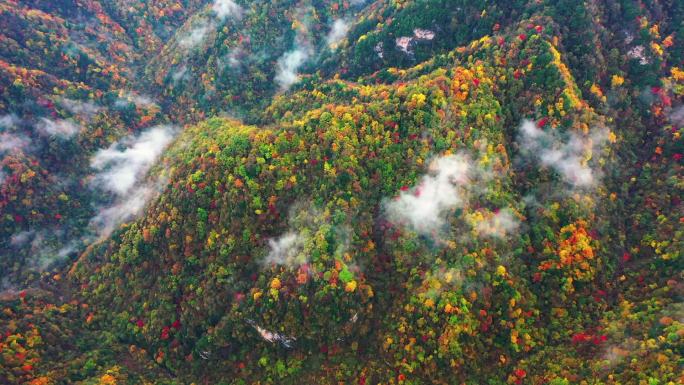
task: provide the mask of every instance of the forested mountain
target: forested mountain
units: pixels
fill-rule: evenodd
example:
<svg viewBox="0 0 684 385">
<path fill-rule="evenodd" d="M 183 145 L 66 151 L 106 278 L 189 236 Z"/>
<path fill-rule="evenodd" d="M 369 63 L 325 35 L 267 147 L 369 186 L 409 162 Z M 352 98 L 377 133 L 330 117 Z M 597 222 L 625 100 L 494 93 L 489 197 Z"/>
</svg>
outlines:
<svg viewBox="0 0 684 385">
<path fill-rule="evenodd" d="M 0 1 L 0 384 L 543 384 L 670 385 L 684 383 L 684 281 L 681 130 L 684 125 L 684 3 L 678 1 L 460 0 L 304 0 Z"/>
</svg>

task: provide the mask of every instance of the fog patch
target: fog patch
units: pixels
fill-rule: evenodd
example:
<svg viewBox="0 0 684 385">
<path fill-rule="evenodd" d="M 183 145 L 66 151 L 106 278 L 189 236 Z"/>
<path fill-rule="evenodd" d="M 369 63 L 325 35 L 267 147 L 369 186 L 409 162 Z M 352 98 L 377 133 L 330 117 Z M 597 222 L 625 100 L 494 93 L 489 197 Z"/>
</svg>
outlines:
<svg viewBox="0 0 684 385">
<path fill-rule="evenodd" d="M 10 237 L 10 245 L 14 250 L 23 249 L 29 252 L 29 257 L 25 266 L 36 271 L 45 271 L 56 263 L 63 261 L 70 255 L 78 250 L 79 243 L 76 241 L 63 242 L 68 235 L 65 231 L 59 228 L 53 229 L 43 229 L 39 231 L 25 231 L 14 234 Z"/>
<path fill-rule="evenodd" d="M 101 208 L 96 216 L 91 219 L 90 223 L 97 231 L 100 236 L 107 236 L 113 232 L 119 225 L 141 214 L 147 203 L 155 197 L 158 193 L 160 184 L 153 185 L 144 185 L 135 188 L 125 195 L 118 198 L 113 205 L 107 207 Z"/>
<path fill-rule="evenodd" d="M 463 207 L 466 192 L 463 188 L 470 183 L 472 167 L 469 156 L 461 154 L 440 157 L 432 161 L 429 167 L 429 174 L 422 177 L 417 186 L 411 189 L 405 188 L 397 198 L 385 204 L 385 210 L 388 218 L 392 223 L 408 226 L 421 235 L 429 236 L 443 231 L 447 221 L 448 214 L 458 207 Z"/>
<path fill-rule="evenodd" d="M 19 125 L 21 123 L 21 119 L 19 118 L 14 114 L 5 114 L 7 115 L 0 116 L 0 128 L 7 129 L 12 129 Z"/>
<path fill-rule="evenodd" d="M 300 47 L 284 54 L 278 61 L 278 67 L 275 79 L 282 90 L 287 90 L 292 85 L 299 80 L 298 70 L 305 62 L 309 56 L 308 50 Z"/>
<path fill-rule="evenodd" d="M 309 37 L 308 26 L 306 23 L 300 23 L 297 31 L 293 48 L 285 53 L 278 59 L 277 64 L 275 79 L 279 86 L 282 92 L 288 89 L 299 80 L 298 69 L 309 59 L 313 53 L 313 47 Z M 301 15 L 304 11 L 298 11 Z M 300 17 L 305 19 L 305 16 Z"/>
<path fill-rule="evenodd" d="M 113 192 L 120 196 L 127 194 L 138 180 L 142 178 L 172 140 L 177 132 L 172 126 L 156 126 L 142 133 L 137 137 L 127 137 L 113 144 L 109 148 L 98 151 L 91 160 L 91 167 L 101 172 L 95 177 L 95 182 L 106 190 Z"/>
<path fill-rule="evenodd" d="M 350 28 L 349 22 L 343 19 L 338 19 L 334 21 L 332 26 L 326 38 L 326 41 L 329 47 L 333 48 L 337 46 L 346 36 Z"/>
<path fill-rule="evenodd" d="M 28 139 L 22 135 L 20 135 L 3 132 L 4 133 L 0 133 L 0 154 L 7 152 L 22 150 L 26 148 L 30 143 Z"/>
<path fill-rule="evenodd" d="M 243 11 L 242 7 L 241 7 L 232 0 L 215 0 L 212 6 L 212 9 L 215 13 L 217 18 L 221 19 L 225 19 L 230 17 L 238 19 L 242 18 Z"/>
<path fill-rule="evenodd" d="M 218 58 L 217 63 L 217 69 L 220 71 L 226 67 L 226 66 L 234 69 L 238 68 L 241 64 L 240 57 L 244 55 L 244 51 L 240 47 L 236 47 L 227 54 L 222 57 Z"/>
<path fill-rule="evenodd" d="M 312 260 L 311 256 L 317 248 L 319 239 L 327 239 L 333 249 L 331 257 L 341 259 L 350 248 L 351 230 L 346 224 L 332 225 L 330 213 L 311 206 L 311 203 L 295 203 L 289 208 L 288 221 L 288 229 L 281 235 L 268 239 L 268 253 L 261 263 L 265 268 L 281 266 L 291 269 L 301 268 L 308 274 L 314 273 L 313 263 L 318 260 Z"/>
<path fill-rule="evenodd" d="M 183 65 L 178 69 L 172 72 L 171 77 L 174 84 L 180 81 L 181 81 L 185 80 L 189 78 L 188 73 L 187 66 Z"/>
<path fill-rule="evenodd" d="M 503 238 L 517 231 L 520 225 L 518 220 L 513 214 L 512 210 L 507 207 L 496 212 L 488 212 L 478 211 L 477 219 L 473 221 L 473 227 L 477 234 L 482 237 L 497 238 Z"/>
<path fill-rule="evenodd" d="M 671 123 L 677 127 L 677 128 L 681 128 L 684 127 L 684 105 L 676 108 L 671 112 L 669 116 L 670 118 Z"/>
<path fill-rule="evenodd" d="M 156 195 L 162 182 L 158 180 L 154 182 L 144 182 L 149 170 L 176 136 L 178 130 L 171 126 L 155 126 L 137 136 L 129 136 L 113 144 L 109 148 L 98 151 L 91 159 L 91 167 L 98 171 L 91 182 L 93 187 L 114 195 L 115 201 L 111 206 L 100 209 L 98 214 L 90 221 L 100 234 L 107 235 L 118 225 L 140 213 L 148 201 Z"/>
<path fill-rule="evenodd" d="M 599 176 L 598 171 L 593 169 L 591 160 L 594 152 L 598 151 L 608 138 L 607 130 L 603 129 L 597 130 L 587 137 L 572 132 L 567 139 L 561 138 L 559 134 L 542 130 L 533 121 L 524 120 L 520 127 L 517 140 L 523 155 L 537 159 L 542 165 L 553 169 L 571 186 L 579 188 L 587 188 L 595 186 Z"/>
<path fill-rule="evenodd" d="M 37 129 L 42 133 L 49 136 L 55 136 L 67 139 L 72 137 L 79 133 L 82 129 L 82 127 L 74 122 L 70 120 L 64 120 L 60 119 L 56 120 L 52 120 L 47 118 L 41 118 L 39 122 L 36 125 Z"/>
<path fill-rule="evenodd" d="M 88 121 L 99 112 L 102 108 L 98 106 L 91 102 L 87 102 L 65 98 L 61 98 L 57 101 L 61 104 L 60 105 L 72 114 L 80 117 Z"/>
<path fill-rule="evenodd" d="M 152 98 L 146 95 L 142 95 L 134 93 L 129 93 L 127 92 L 116 100 L 115 105 L 117 107 L 126 107 L 129 103 L 133 103 L 137 107 L 141 107 L 146 108 L 150 107 L 157 108 L 160 106 Z"/>
<path fill-rule="evenodd" d="M 301 252 L 303 248 L 303 240 L 301 235 L 291 231 L 289 231 L 278 238 L 270 239 L 268 240 L 270 251 L 265 261 L 267 264 L 286 265 L 300 265 L 307 262 L 306 256 L 302 255 Z"/>
<path fill-rule="evenodd" d="M 192 30 L 179 40 L 179 44 L 182 48 L 186 50 L 190 50 L 194 48 L 203 43 L 209 31 L 214 27 L 214 23 L 203 18 Z"/>
</svg>

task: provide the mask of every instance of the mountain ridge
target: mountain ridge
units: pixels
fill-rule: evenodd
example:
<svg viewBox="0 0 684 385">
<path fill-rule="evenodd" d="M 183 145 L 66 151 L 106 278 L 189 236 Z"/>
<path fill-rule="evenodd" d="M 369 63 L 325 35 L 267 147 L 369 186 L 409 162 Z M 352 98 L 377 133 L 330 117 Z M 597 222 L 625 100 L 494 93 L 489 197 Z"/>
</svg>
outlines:
<svg viewBox="0 0 684 385">
<path fill-rule="evenodd" d="M 190 89 L 188 96 L 155 80 L 170 96 L 160 103 L 174 105 L 139 127 L 142 132 L 185 111 L 177 120 L 189 123 L 136 183 L 156 193 L 140 216 L 88 246 L 70 265 L 41 276 L 39 288 L 6 293 L 3 352 L 3 373 L 8 382 L 155 383 L 413 383 L 568 384 L 577 382 L 673 384 L 681 380 L 681 201 L 681 111 L 684 77 L 676 65 L 678 40 L 666 20 L 662 30 L 646 18 L 660 8 L 642 8 L 632 26 L 640 28 L 641 55 L 624 41 L 607 52 L 601 46 L 618 27 L 595 21 L 599 13 L 637 12 L 629 1 L 584 4 L 574 13 L 554 18 L 572 2 L 526 3 L 527 17 L 502 25 L 478 12 L 491 31 L 448 48 L 410 40 L 404 51 L 403 33 L 443 37 L 441 30 L 416 33 L 407 12 L 424 7 L 426 16 L 443 8 L 443 2 L 378 2 L 357 9 L 362 20 L 348 32 L 355 42 L 341 41 L 333 59 L 322 57 L 318 71 L 306 73 L 287 91 L 277 91 L 274 72 L 258 108 L 242 110 L 250 126 L 227 116 L 201 119 L 232 103 L 197 106 L 206 90 Z M 404 54 L 394 65 L 342 71 L 354 51 L 385 61 Z M 593 36 L 599 74 L 585 64 L 587 41 L 573 41 L 574 33 Z M 590 21 L 595 28 L 563 34 L 568 15 Z M 44 334 L 51 342 L 77 340 L 77 346 L 61 345 L 62 360 L 40 340 Z M 188 30 L 182 29 L 160 53 L 172 57 Z M 375 45 L 359 45 L 374 39 L 398 46 L 380 58 Z M 126 140 L 109 137 L 110 151 L 126 154 Z M 302 30 L 295 22 L 290 31 L 295 47 Z M 371 33 L 365 17 L 383 19 Z M 213 20 L 206 7 L 195 19 Z M 99 349 L 86 341 L 95 337 L 105 342 Z M 270 63 L 292 51 L 281 47 Z M 671 4 L 673 23 L 683 9 Z M 146 74 L 162 76 L 153 63 Z M 143 135 L 128 138 L 133 149 Z M 204 72 L 201 62 L 191 76 Z M 65 330 L 53 335 L 57 323 Z"/>
</svg>

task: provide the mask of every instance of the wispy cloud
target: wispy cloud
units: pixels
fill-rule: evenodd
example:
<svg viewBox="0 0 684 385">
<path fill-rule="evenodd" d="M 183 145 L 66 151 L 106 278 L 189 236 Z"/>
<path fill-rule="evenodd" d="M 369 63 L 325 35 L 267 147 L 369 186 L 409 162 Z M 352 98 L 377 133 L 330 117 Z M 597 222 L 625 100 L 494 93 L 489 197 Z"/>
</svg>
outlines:
<svg viewBox="0 0 684 385">
<path fill-rule="evenodd" d="M 56 136 L 64 138 L 70 138 L 79 133 L 82 129 L 82 127 L 76 123 L 70 120 L 62 120 L 64 119 L 53 120 L 46 118 L 41 118 L 39 122 L 36 125 L 39 131 L 46 135 L 52 136 Z"/>
<path fill-rule="evenodd" d="M 171 73 L 171 76 L 174 84 L 180 81 L 187 80 L 185 79 L 189 78 L 188 74 L 188 70 L 186 65 L 184 65 L 179 68 Z"/>
<path fill-rule="evenodd" d="M 144 176 L 166 147 L 174 138 L 176 131 L 172 126 L 156 126 L 144 132 L 137 137 L 127 137 L 113 144 L 109 148 L 98 151 L 91 160 L 91 166 L 100 172 L 95 179 L 97 185 L 120 196 L 127 194 L 136 183 Z"/>
<path fill-rule="evenodd" d="M 333 235 L 328 239 L 330 247 L 334 247 L 334 256 L 341 258 L 349 248 L 350 238 L 350 231 L 347 225 L 341 224 L 331 225 L 329 213 L 321 211 L 310 204 L 296 203 L 289 208 L 288 222 L 289 222 L 288 230 L 281 235 L 268 240 L 269 253 L 261 262 L 266 268 L 275 265 L 284 266 L 290 268 L 298 268 L 311 262 L 310 258 L 318 238 Z"/>
<path fill-rule="evenodd" d="M 281 89 L 282 90 L 286 90 L 299 80 L 298 69 L 305 63 L 309 56 L 309 50 L 305 47 L 298 47 L 293 50 L 287 52 L 277 61 L 277 72 L 275 78 Z"/>
<path fill-rule="evenodd" d="M 7 115 L 0 116 L 0 128 L 7 130 L 7 129 L 11 129 L 17 126 L 21 121 L 15 114 L 5 114 Z"/>
<path fill-rule="evenodd" d="M 214 27 L 214 23 L 212 21 L 205 19 L 201 19 L 198 24 L 193 27 L 193 29 L 179 40 L 179 45 L 183 48 L 187 50 L 194 48 L 203 42 L 207 36 L 210 30 Z"/>
<path fill-rule="evenodd" d="M 463 205 L 465 194 L 463 187 L 470 182 L 472 166 L 469 157 L 459 154 L 440 157 L 431 162 L 428 175 L 423 176 L 416 188 L 403 190 L 396 199 L 386 203 L 385 208 L 389 220 L 394 223 L 408 225 L 418 233 L 428 236 L 441 232 L 445 226 L 448 214 L 454 209 Z"/>
<path fill-rule="evenodd" d="M 469 242 L 471 236 L 464 236 L 467 232 L 454 233 L 451 224 L 463 229 L 471 228 L 473 237 L 482 238 L 504 238 L 516 232 L 520 224 L 510 207 L 499 207 L 492 211 L 481 207 L 489 204 L 488 199 L 491 183 L 500 177 L 491 170 L 492 158 L 490 154 L 486 160 L 481 157 L 474 157 L 462 152 L 454 155 L 447 155 L 435 158 L 430 162 L 427 174 L 421 177 L 414 187 L 404 186 L 397 197 L 384 203 L 384 213 L 388 221 L 393 225 L 408 228 L 439 243 L 454 240 Z M 453 216 L 460 209 L 461 215 Z M 479 151 L 486 151 L 484 146 Z"/>
<path fill-rule="evenodd" d="M 670 116 L 670 121 L 678 127 L 684 127 L 684 105 L 676 108 L 671 111 Z"/>
<path fill-rule="evenodd" d="M 91 102 L 87 102 L 65 98 L 61 98 L 59 101 L 60 105 L 72 114 L 76 115 L 86 120 L 89 120 L 101 110 L 101 107 L 96 105 Z"/>
<path fill-rule="evenodd" d="M 156 126 L 142 133 L 136 137 L 127 137 L 105 149 L 98 151 L 91 160 L 91 166 L 100 172 L 93 178 L 93 186 L 116 195 L 113 205 L 101 209 L 91 222 L 101 235 L 107 235 L 120 224 L 140 213 L 147 203 L 157 194 L 162 181 L 146 182 L 145 178 L 148 172 L 177 134 L 177 130 L 171 126 Z"/>
<path fill-rule="evenodd" d="M 116 100 L 115 106 L 119 107 L 123 107 L 131 103 L 138 107 L 158 107 L 158 104 L 150 96 L 138 94 L 134 93 L 128 92 L 121 97 Z"/>
<path fill-rule="evenodd" d="M 519 129 L 518 143 L 524 156 L 536 158 L 543 165 L 554 169 L 568 183 L 574 187 L 591 187 L 595 185 L 598 171 L 592 168 L 590 161 L 594 152 L 598 151 L 607 139 L 607 130 L 602 129 L 596 130 L 589 136 L 584 136 L 574 133 L 570 134 L 567 140 L 563 140 L 559 134 L 542 130 L 533 121 L 524 120 Z"/>
<path fill-rule="evenodd" d="M 179 45 L 186 50 L 190 50 L 198 46 L 204 42 L 210 32 L 216 29 L 217 25 L 217 21 L 222 21 L 229 18 L 241 20 L 243 13 L 243 9 L 232 0 L 215 0 L 212 5 L 213 16 L 202 16 L 195 20 L 193 27 L 189 32 L 178 41 Z"/>
<path fill-rule="evenodd" d="M 27 252 L 28 258 L 26 267 L 38 271 L 44 271 L 49 268 L 55 263 L 62 261 L 77 250 L 78 246 L 78 241 L 65 241 L 67 235 L 64 230 L 57 228 L 51 229 L 43 229 L 36 231 L 25 231 L 15 234 L 10 237 L 10 244 L 13 249 L 21 249 Z"/>
<path fill-rule="evenodd" d="M 126 195 L 117 199 L 113 205 L 100 209 L 96 216 L 91 219 L 90 223 L 97 231 L 100 236 L 107 236 L 121 224 L 141 214 L 147 203 L 155 197 L 159 193 L 158 183 L 151 185 L 145 185 L 136 187 Z"/>
<path fill-rule="evenodd" d="M 301 254 L 304 245 L 303 238 L 300 234 L 290 231 L 277 238 L 269 239 L 269 245 L 270 251 L 264 262 L 268 264 L 287 265 L 300 265 L 306 263 L 307 259 L 305 255 Z"/>
<path fill-rule="evenodd" d="M 213 4 L 212 8 L 215 13 L 217 18 L 224 19 L 230 17 L 238 19 L 242 17 L 243 11 L 242 7 L 241 7 L 232 0 L 215 0 Z"/>
<path fill-rule="evenodd" d="M 334 21 L 334 22 L 326 38 L 327 45 L 331 47 L 335 47 L 339 42 L 345 38 L 350 28 L 349 24 L 346 20 L 342 19 L 338 19 Z"/>
<path fill-rule="evenodd" d="M 299 76 L 298 72 L 300 67 L 304 65 L 313 53 L 313 47 L 309 37 L 308 26 L 305 21 L 299 25 L 297 30 L 293 49 L 286 52 L 278 59 L 276 71 L 275 80 L 280 87 L 281 91 L 287 90 L 295 83 L 299 80 Z M 301 19 L 306 20 L 303 9 L 296 12 L 302 15 Z"/>
<path fill-rule="evenodd" d="M 14 114 L 9 114 L 0 116 L 0 155 L 6 152 L 22 150 L 29 146 L 30 140 L 23 135 L 18 133 L 9 132 L 14 129 L 21 123 L 21 119 Z"/>
<path fill-rule="evenodd" d="M 474 228 L 478 235 L 482 237 L 503 238 L 512 233 L 516 232 L 520 225 L 520 222 L 515 217 L 510 208 L 504 208 L 504 209 L 494 212 L 485 213 L 480 210 L 480 214 L 484 217 L 482 219 L 474 221 Z"/>
<path fill-rule="evenodd" d="M 8 152 L 15 150 L 21 150 L 25 148 L 30 142 L 27 138 L 22 135 L 14 134 L 4 132 L 0 134 L 0 153 Z"/>
</svg>

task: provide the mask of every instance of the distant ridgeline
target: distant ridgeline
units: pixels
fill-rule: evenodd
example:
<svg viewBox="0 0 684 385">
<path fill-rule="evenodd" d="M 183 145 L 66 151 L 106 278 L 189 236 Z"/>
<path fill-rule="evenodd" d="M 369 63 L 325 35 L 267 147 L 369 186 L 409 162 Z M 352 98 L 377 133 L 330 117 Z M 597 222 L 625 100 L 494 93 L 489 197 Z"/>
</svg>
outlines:
<svg viewBox="0 0 684 385">
<path fill-rule="evenodd" d="M 571 1 L 237 1 L 53 2 L 0 0 L 0 109 L 0 157 L 0 268 L 3 274 L 0 321 L 0 383 L 321 384 L 676 384 L 684 382 L 684 290 L 681 128 L 684 124 L 684 3 L 622 0 L 582 3 Z"/>
</svg>

